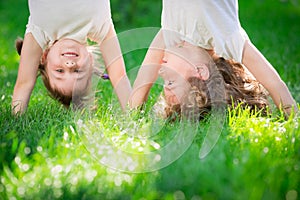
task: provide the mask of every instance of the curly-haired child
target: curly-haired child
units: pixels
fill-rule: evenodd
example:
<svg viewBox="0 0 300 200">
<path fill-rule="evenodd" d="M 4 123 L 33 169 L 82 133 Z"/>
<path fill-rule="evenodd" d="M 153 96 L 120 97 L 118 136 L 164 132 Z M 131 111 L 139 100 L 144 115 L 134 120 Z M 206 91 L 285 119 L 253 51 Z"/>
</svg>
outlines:
<svg viewBox="0 0 300 200">
<path fill-rule="evenodd" d="M 269 93 L 277 107 L 283 110 L 288 116 L 294 109 L 295 113 L 298 110 L 297 105 L 290 93 L 288 88 L 274 68 L 251 42 L 243 28 L 241 27 L 238 14 L 238 0 L 217 1 L 205 0 L 191 0 L 187 1 L 177 0 L 163 0 L 162 21 L 162 28 L 153 41 L 146 55 L 138 74 L 133 87 L 133 92 L 130 99 L 130 106 L 136 107 L 144 103 L 146 100 L 151 87 L 158 77 L 158 72 L 163 62 L 164 52 L 165 48 L 173 47 L 183 42 L 187 42 L 195 46 L 203 48 L 211 55 L 215 55 L 230 60 L 232 59 L 244 65 L 255 78 Z"/>
<path fill-rule="evenodd" d="M 207 53 L 203 48 L 192 45 L 186 42 L 177 46 L 165 49 L 165 54 L 163 59 L 163 63 L 159 71 L 159 75 L 164 79 L 164 93 L 160 96 L 159 100 L 154 107 L 156 113 L 165 118 L 173 118 L 183 115 L 188 115 L 193 112 L 194 117 L 201 118 L 211 111 L 212 107 L 216 107 L 226 105 L 230 107 L 237 107 L 235 106 L 247 107 L 253 111 L 260 111 L 265 115 L 269 104 L 267 91 L 253 77 L 243 65 L 232 60 L 227 60 L 222 57 L 212 56 Z"/>
</svg>

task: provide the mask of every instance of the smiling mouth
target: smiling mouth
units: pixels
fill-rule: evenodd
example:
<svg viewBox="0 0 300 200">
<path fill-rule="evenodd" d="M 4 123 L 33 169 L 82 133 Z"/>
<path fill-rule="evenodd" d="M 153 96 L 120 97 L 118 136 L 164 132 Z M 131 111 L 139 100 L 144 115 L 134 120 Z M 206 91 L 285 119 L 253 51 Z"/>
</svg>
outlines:
<svg viewBox="0 0 300 200">
<path fill-rule="evenodd" d="M 67 53 L 63 53 L 62 56 L 69 57 L 76 57 L 80 56 L 76 53 L 72 52 L 65 52 Z"/>
</svg>

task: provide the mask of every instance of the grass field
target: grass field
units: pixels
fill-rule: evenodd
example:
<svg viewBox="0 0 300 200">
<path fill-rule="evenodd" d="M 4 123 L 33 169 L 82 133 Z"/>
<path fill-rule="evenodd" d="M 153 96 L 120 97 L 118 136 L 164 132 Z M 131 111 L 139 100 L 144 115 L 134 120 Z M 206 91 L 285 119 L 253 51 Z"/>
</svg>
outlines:
<svg viewBox="0 0 300 200">
<path fill-rule="evenodd" d="M 116 100 L 109 82 L 103 82 L 103 89 L 97 93 L 101 99 L 97 112 L 86 116 L 66 110 L 48 96 L 40 78 L 32 94 L 28 110 L 24 116 L 12 117 L 10 107 L 13 89 L 17 74 L 19 58 L 14 48 L 14 40 L 19 36 L 23 36 L 28 16 L 27 1 L 4 0 L 0 2 L 0 139 L 0 199 L 176 199 L 282 199 L 293 200 L 300 199 L 300 117 L 291 117 L 285 120 L 281 112 L 272 107 L 273 113 L 267 117 L 262 117 L 258 114 L 251 115 L 248 110 L 236 109 L 227 113 L 219 127 L 210 118 L 192 127 L 178 122 L 167 124 L 161 121 L 154 121 L 147 109 L 143 113 L 121 114 L 115 106 Z M 300 1 L 261 0 L 240 1 L 240 19 L 251 40 L 274 66 L 288 86 L 296 101 L 300 103 Z M 122 49 L 129 49 L 128 42 L 132 41 L 137 46 L 123 55 L 132 82 L 137 68 L 142 61 L 146 50 L 145 46 L 150 40 L 154 30 L 160 26 L 161 1 L 112 0 L 111 4 L 116 31 L 125 37 L 121 41 Z M 219 132 L 220 136 L 211 152 L 200 160 L 199 155 L 206 133 Z M 125 31 L 153 26 L 149 32 L 143 32 L 144 48 L 140 48 L 138 42 L 140 38 L 127 38 L 132 32 Z M 157 86 L 153 89 L 147 108 L 151 107 L 161 87 Z M 160 151 L 165 152 L 161 156 L 152 158 L 152 152 Z M 153 134 L 148 141 L 138 135 Z M 163 148 L 176 139 L 178 143 L 169 148 Z M 111 146 L 124 150 L 122 155 Z M 152 165 L 153 158 L 158 165 Z M 177 139 L 176 134 L 184 138 Z M 108 138 L 106 143 L 103 138 Z"/>
</svg>

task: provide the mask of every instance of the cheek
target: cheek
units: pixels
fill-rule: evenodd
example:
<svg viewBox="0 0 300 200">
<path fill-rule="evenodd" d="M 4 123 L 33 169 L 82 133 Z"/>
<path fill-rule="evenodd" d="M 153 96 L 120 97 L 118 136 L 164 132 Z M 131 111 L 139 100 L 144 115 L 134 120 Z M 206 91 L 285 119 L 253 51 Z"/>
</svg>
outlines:
<svg viewBox="0 0 300 200">
<path fill-rule="evenodd" d="M 86 72 L 91 73 L 93 70 L 93 58 L 89 56 L 86 56 L 85 59 L 83 59 L 77 62 L 77 63 L 81 70 L 85 71 Z"/>
<path fill-rule="evenodd" d="M 54 57 L 57 57 L 59 54 L 58 48 L 55 47 L 57 46 L 53 46 L 51 47 L 45 51 L 45 55 L 47 56 L 45 56 L 48 60 L 50 57 L 50 59 Z"/>
<path fill-rule="evenodd" d="M 164 94 L 167 102 L 172 105 L 180 104 L 183 94 L 179 89 L 173 89 L 171 90 L 167 88 L 164 89 Z"/>
<path fill-rule="evenodd" d="M 59 66 L 61 66 L 61 63 L 59 57 L 52 55 L 48 55 L 45 60 L 45 62 L 44 62 L 49 71 L 52 69 L 53 70 L 54 70 Z"/>
<path fill-rule="evenodd" d="M 167 88 L 164 88 L 164 92 L 168 103 L 169 102 L 171 104 L 181 104 L 185 96 L 188 95 L 188 94 L 190 90 L 190 84 L 185 82 L 184 82 L 180 84 L 180 86 L 175 87 L 171 89 Z"/>
</svg>

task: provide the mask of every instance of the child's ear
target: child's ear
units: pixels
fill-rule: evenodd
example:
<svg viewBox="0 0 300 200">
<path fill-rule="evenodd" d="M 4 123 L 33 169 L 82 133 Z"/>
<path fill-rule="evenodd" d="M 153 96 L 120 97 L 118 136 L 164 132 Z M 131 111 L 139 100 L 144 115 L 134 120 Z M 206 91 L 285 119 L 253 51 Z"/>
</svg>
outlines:
<svg viewBox="0 0 300 200">
<path fill-rule="evenodd" d="M 199 74 L 201 79 L 203 80 L 207 80 L 208 79 L 210 75 L 209 70 L 207 66 L 208 65 L 202 64 L 201 65 L 197 65 L 198 74 Z"/>
<path fill-rule="evenodd" d="M 15 42 L 15 47 L 19 55 L 21 55 L 21 52 L 23 44 L 23 39 L 21 38 L 17 38 Z"/>
<path fill-rule="evenodd" d="M 47 48 L 43 53 L 41 58 L 40 62 L 43 66 L 46 62 L 47 56 L 49 51 Z"/>
</svg>

